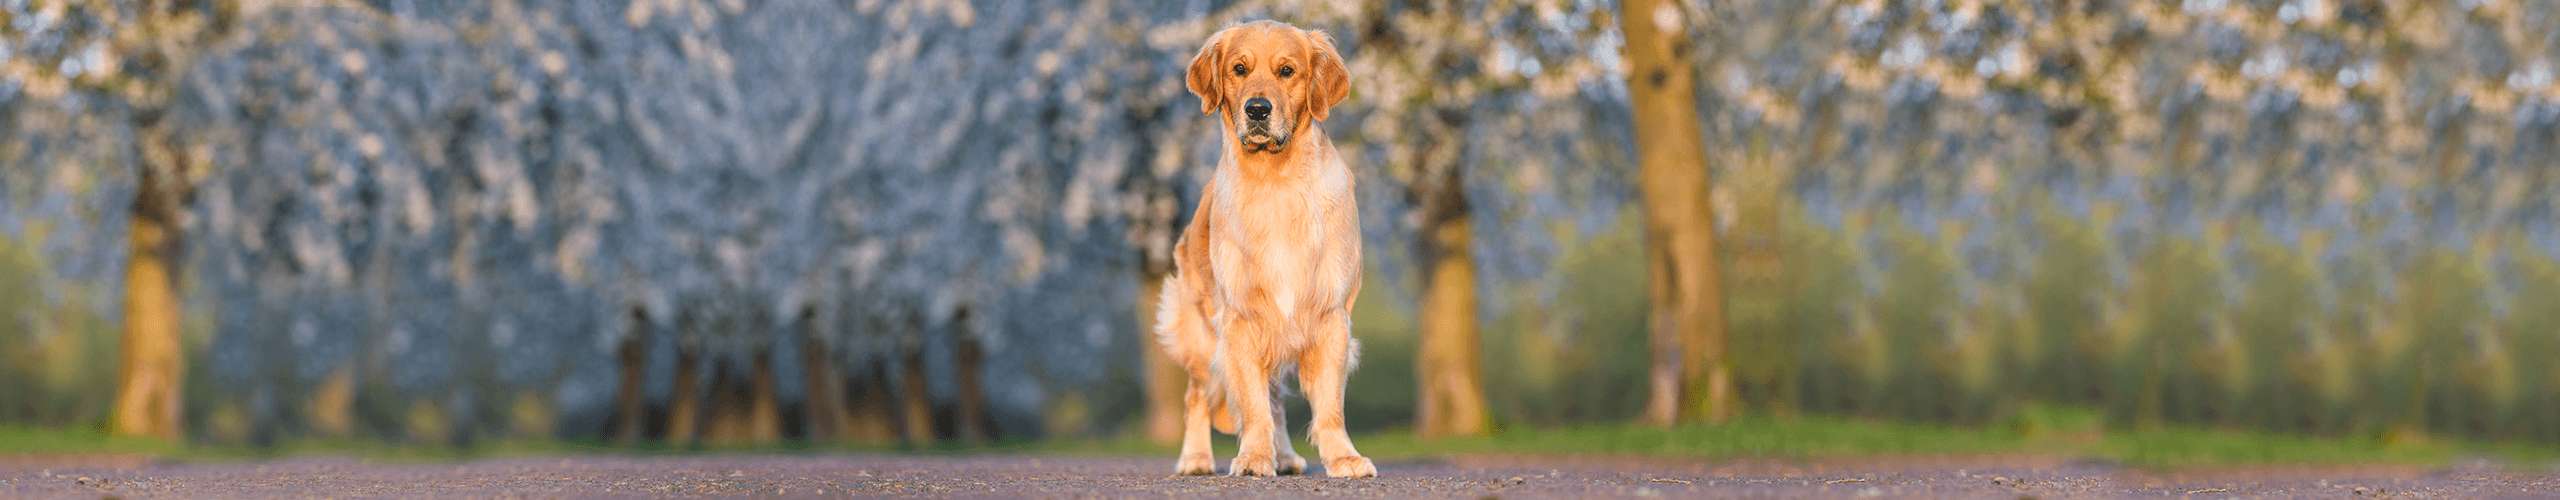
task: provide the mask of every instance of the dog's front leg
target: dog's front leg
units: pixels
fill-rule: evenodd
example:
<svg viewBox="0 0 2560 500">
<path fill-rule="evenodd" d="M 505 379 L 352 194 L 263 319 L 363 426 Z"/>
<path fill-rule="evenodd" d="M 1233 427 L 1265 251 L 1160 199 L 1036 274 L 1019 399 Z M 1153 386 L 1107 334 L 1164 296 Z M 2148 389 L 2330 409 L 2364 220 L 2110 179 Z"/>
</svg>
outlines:
<svg viewBox="0 0 2560 500">
<path fill-rule="evenodd" d="M 1210 391 L 1220 390 L 1204 366 L 1189 370 L 1189 381 L 1184 397 L 1185 411 L 1184 431 L 1181 450 L 1177 465 L 1177 475 L 1206 475 L 1214 473 L 1214 459 L 1211 448 L 1211 417 L 1213 398 Z"/>
<path fill-rule="evenodd" d="M 1347 434 L 1343 412 L 1345 386 L 1356 348 L 1350 335 L 1347 312 L 1333 312 L 1319 322 L 1315 340 L 1300 356 L 1298 370 L 1301 388 L 1309 402 L 1312 415 L 1309 436 L 1316 446 L 1329 477 L 1374 477 L 1377 472 L 1373 463 L 1357 451 Z"/>
<path fill-rule="evenodd" d="M 1223 340 L 1227 349 L 1226 377 L 1230 404 L 1237 405 L 1234 413 L 1240 422 L 1236 433 L 1240 449 L 1230 465 L 1230 474 L 1240 476 L 1275 476 L 1273 414 L 1269 386 L 1270 356 L 1268 339 L 1277 332 L 1270 330 L 1267 322 L 1230 318 Z"/>
</svg>

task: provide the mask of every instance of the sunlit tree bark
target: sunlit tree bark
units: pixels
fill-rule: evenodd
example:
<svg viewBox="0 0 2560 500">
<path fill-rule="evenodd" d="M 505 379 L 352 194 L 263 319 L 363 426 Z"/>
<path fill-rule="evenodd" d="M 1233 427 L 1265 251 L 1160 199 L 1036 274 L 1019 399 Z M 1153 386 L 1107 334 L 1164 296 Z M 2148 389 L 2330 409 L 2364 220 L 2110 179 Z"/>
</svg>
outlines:
<svg viewBox="0 0 2560 500">
<path fill-rule="evenodd" d="M 801 351 L 804 376 L 805 398 L 803 403 L 805 439 L 812 442 L 850 442 L 853 424 L 851 410 L 846 399 L 847 393 L 846 375 L 836 367 L 834 352 L 821 336 L 803 330 Z M 804 330 L 809 322 L 803 320 Z"/>
<path fill-rule="evenodd" d="M 1417 409 L 1417 432 L 1426 437 L 1483 435 L 1487 430 L 1489 418 L 1482 394 L 1474 262 L 1468 250 L 1473 225 L 1464 213 L 1448 214 L 1430 225 L 1424 268 L 1426 282 L 1422 304 L 1421 345 L 1416 364 L 1420 399 Z"/>
<path fill-rule="evenodd" d="M 894 394 L 890 386 L 886 363 L 873 362 L 864 365 L 853 379 L 847 398 L 850 408 L 846 431 L 849 441 L 866 444 L 887 444 L 896 442 L 900 435 L 894 403 Z"/>
<path fill-rule="evenodd" d="M 1696 113 L 1693 74 L 1684 63 L 1694 48 L 1685 33 L 1691 22 L 1676 5 L 1656 0 L 1631 0 L 1622 4 L 1621 24 L 1627 40 L 1628 83 L 1635 124 L 1643 203 L 1652 310 L 1649 323 L 1654 353 L 1651 375 L 1652 392 L 1642 420 L 1656 426 L 1684 421 L 1720 421 L 1730 416 L 1730 377 L 1724 356 L 1725 328 L 1710 205 L 1701 124 Z"/>
<path fill-rule="evenodd" d="M 1419 400 L 1416 409 L 1416 432 L 1425 437 L 1482 435 L 1488 430 L 1489 417 L 1481 386 L 1477 282 L 1472 251 L 1473 229 L 1459 168 L 1455 164 L 1461 156 L 1454 145 L 1415 148 L 1413 163 L 1439 165 L 1419 167 L 1434 174 L 1408 187 L 1421 212 L 1423 224 L 1419 232 L 1424 237 L 1418 252 L 1424 283 L 1421 300 L 1420 346 L 1416 361 Z"/>
<path fill-rule="evenodd" d="M 93 36 L 118 62 L 102 71 L 94 69 L 80 75 L 54 75 L 102 97 L 122 100 L 132 117 L 136 139 L 134 161 L 137 183 L 128 226 L 124 333 L 118 389 L 109 430 L 118 435 L 175 439 L 180 437 L 185 366 L 179 285 L 183 282 L 184 235 L 181 217 L 196 183 L 206 174 L 203 158 L 184 141 L 176 121 L 168 118 L 182 79 L 201 43 L 223 34 L 236 14 L 237 4 L 207 1 L 170 1 L 128 5 L 89 1 L 71 8 L 103 25 Z M 63 40 L 68 47 L 81 40 Z"/>
<path fill-rule="evenodd" d="M 774 350 L 769 348 L 753 354 L 752 371 L 748 382 L 750 395 L 746 410 L 747 441 L 756 444 L 769 444 L 779 442 L 782 437 L 782 422 L 779 398 L 778 383 L 773 365 Z"/>
<path fill-rule="evenodd" d="M 931 401 L 926 378 L 928 373 L 924 365 L 923 349 L 919 346 L 909 346 L 899 362 L 900 370 L 897 410 L 901 438 L 907 446 L 915 447 L 929 445 L 937 440 Z"/>
<path fill-rule="evenodd" d="M 696 349 L 679 345 L 670 399 L 664 442 L 679 447 L 690 446 L 695 443 L 701 427 L 702 395 L 697 383 L 699 376 L 699 355 Z"/>
<path fill-rule="evenodd" d="M 141 185 L 137 192 L 129 225 L 124 313 L 125 323 L 118 392 L 110 429 L 116 435 L 152 437 L 173 440 L 180 438 L 185 363 L 180 326 L 182 309 L 177 291 L 182 237 L 177 217 L 183 200 L 176 180 L 146 159 L 140 168 Z M 175 164 L 176 149 L 165 135 L 147 140 L 145 157 Z"/>
</svg>

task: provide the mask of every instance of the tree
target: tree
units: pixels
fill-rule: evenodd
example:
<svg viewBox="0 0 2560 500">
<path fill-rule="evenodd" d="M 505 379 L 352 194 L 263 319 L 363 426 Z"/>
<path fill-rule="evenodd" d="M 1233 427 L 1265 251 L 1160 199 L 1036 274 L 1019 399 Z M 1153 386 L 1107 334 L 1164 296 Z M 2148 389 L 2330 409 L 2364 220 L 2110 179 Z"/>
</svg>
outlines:
<svg viewBox="0 0 2560 500">
<path fill-rule="evenodd" d="M 1643 420 L 1664 427 L 1680 421 L 1721 421 L 1730 415 L 1730 377 L 1725 358 L 1725 324 L 1712 212 L 1707 200 L 1707 168 L 1695 103 L 1694 74 L 1686 64 L 1695 49 L 1686 33 L 1695 23 L 1679 6 L 1657 0 L 1630 0 L 1622 3 L 1621 26 L 1627 38 L 1628 87 L 1635 118 L 1644 216 L 1652 311 L 1649 321 L 1654 352 L 1651 396 Z"/>
<path fill-rule="evenodd" d="M 613 387 L 621 431 L 645 427 L 649 371 L 667 369 L 668 439 L 762 441 L 778 438 L 788 369 L 800 368 L 803 390 L 847 397 L 834 419 L 839 434 L 879 437 L 887 396 L 898 398 L 915 441 L 935 440 L 944 421 L 965 436 L 988 436 L 1038 396 L 1037 381 L 1075 389 L 1104 356 L 1029 363 L 1063 349 L 1099 349 L 1094 335 L 1050 335 L 1059 324 L 1087 326 L 1118 294 L 1026 289 L 1075 272 L 1125 273 L 1125 267 L 1056 265 L 1092 261 L 1113 234 L 1095 210 L 1055 212 L 1034 207 L 1100 206 L 1111 165 L 1127 163 L 1116 122 L 1081 123 L 1118 102 L 1044 89 L 1107 89 L 1072 71 L 1022 72 L 1042 55 L 1016 49 L 1073 33 L 1072 24 L 1112 15 L 1096 9 L 1068 19 L 1015 10 L 993 15 L 909 3 L 855 8 L 810 1 L 739 3 L 666 1 L 624 5 L 415 2 L 378 8 L 344 3 L 261 10 L 256 37 L 232 37 L 198 68 L 197 122 L 225 135 L 211 151 L 226 168 L 204 208 L 205 260 L 226 271 L 206 280 L 224 292 L 215 348 L 247 360 L 334 359 L 282 330 L 345 332 L 404 360 L 389 375 L 421 411 L 437 410 L 465 434 L 532 390 Z M 275 415 L 273 393 L 295 393 L 301 375 L 250 368 L 280 363 L 232 362 L 213 371 L 236 375 L 252 415 Z M 368 298 L 318 321 L 292 306 L 342 295 Z M 1042 121 L 973 111 L 1001 106 L 1061 109 Z M 601 359 L 618 371 L 557 361 Z"/>
<path fill-rule="evenodd" d="M 172 116 L 183 92 L 181 82 L 204 42 L 225 35 L 240 6 L 223 1 L 169 1 L 135 2 L 85 1 L 16 4 L 0 13 L 13 54 L 6 67 L 7 78 L 21 84 L 33 98 L 50 99 L 72 95 L 101 101 L 96 109 L 119 118 L 110 133 L 125 136 L 130 151 L 120 154 L 130 164 L 131 200 L 125 222 L 124 332 L 119 383 L 109 427 L 113 434 L 174 440 L 179 434 L 186 361 L 180 323 L 185 244 L 181 213 L 194 194 L 194 186 L 211 168 Z"/>
<path fill-rule="evenodd" d="M 1415 377 L 1419 384 L 1415 430 L 1425 437 L 1481 435 L 1489 430 L 1491 417 L 1482 390 L 1479 339 L 1479 303 L 1474 224 L 1466 189 L 1470 141 L 1464 139 L 1475 104 L 1469 87 L 1489 86 L 1482 75 L 1450 70 L 1457 59 L 1477 57 L 1489 34 L 1461 28 L 1471 20 L 1464 6 L 1451 2 L 1421 2 L 1409 5 L 1375 7 L 1351 29 L 1384 35 L 1363 41 L 1351 64 L 1355 68 L 1405 72 L 1414 79 L 1451 86 L 1446 97 L 1430 94 L 1400 102 L 1375 103 L 1372 119 L 1401 122 L 1416 132 L 1404 137 L 1361 137 L 1384 146 L 1391 185 L 1398 186 L 1415 222 L 1412 250 L 1421 278 L 1420 341 Z M 1393 77 L 1374 73 L 1365 75 L 1373 82 Z M 1354 85 L 1367 91 L 1384 85 L 1370 83 Z"/>
</svg>

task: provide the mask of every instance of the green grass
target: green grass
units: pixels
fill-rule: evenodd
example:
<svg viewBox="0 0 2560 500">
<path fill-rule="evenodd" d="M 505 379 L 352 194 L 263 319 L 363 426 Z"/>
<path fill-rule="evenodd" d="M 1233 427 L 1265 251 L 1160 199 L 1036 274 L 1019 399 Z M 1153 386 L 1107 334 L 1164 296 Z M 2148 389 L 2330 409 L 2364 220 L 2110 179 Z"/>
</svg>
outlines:
<svg viewBox="0 0 2560 500">
<path fill-rule="evenodd" d="M 2246 464 L 2442 464 L 2468 457 L 2492 458 L 2511 464 L 2560 463 L 2560 447 L 2416 439 L 2389 441 L 2375 437 L 2318 437 L 2202 428 L 2107 429 L 2092 411 L 2031 407 L 2001 426 L 1956 426 L 1829 416 L 1746 416 L 1722 425 L 1693 425 L 1664 429 L 1624 424 L 1505 429 L 1491 436 L 1426 440 L 1404 430 L 1354 435 L 1364 454 L 1388 460 L 1475 454 L 1520 455 L 1598 455 L 1709 459 L 1769 458 L 1797 459 L 1899 456 L 2025 455 L 2101 459 L 2149 469 Z M 899 453 L 944 454 L 1005 453 L 1086 456 L 1171 455 L 1175 447 L 1126 438 L 1009 442 L 974 447 L 947 445 L 925 447 L 800 445 L 691 449 L 656 446 L 624 447 L 582 442 L 534 440 L 489 441 L 469 449 L 353 440 L 303 440 L 265 448 L 230 445 L 169 445 L 146 440 L 107 437 L 104 433 L 0 426 L 0 455 L 129 454 L 207 461 L 250 460 L 283 456 L 330 455 L 389 461 L 441 461 L 493 457 L 595 454 L 656 455 L 739 453 Z M 1233 452 L 1233 437 L 1220 436 L 1215 443 L 1221 454 Z M 1295 445 L 1307 455 L 1315 452 L 1301 438 Z"/>
<path fill-rule="evenodd" d="M 180 446 L 149 439 L 112 437 L 99 429 L 31 427 L 14 424 L 0 424 L 0 455 L 170 455 L 181 451 Z"/>
</svg>

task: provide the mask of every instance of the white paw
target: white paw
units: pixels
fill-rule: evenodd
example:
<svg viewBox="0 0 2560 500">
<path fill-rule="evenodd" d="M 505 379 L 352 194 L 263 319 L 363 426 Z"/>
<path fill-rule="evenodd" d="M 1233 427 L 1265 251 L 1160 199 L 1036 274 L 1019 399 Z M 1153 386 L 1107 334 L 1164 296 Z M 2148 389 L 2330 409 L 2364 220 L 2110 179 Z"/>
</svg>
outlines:
<svg viewBox="0 0 2560 500">
<path fill-rule="evenodd" d="M 1367 478 L 1377 476 L 1377 471 L 1372 461 L 1364 457 L 1356 455 L 1329 460 L 1325 467 L 1327 476 L 1335 478 Z"/>
<path fill-rule="evenodd" d="M 1196 455 L 1186 455 L 1180 458 L 1177 464 L 1177 475 L 1195 476 L 1200 475 L 1209 475 L 1214 473 L 1214 459 L 1208 454 L 1204 453 Z"/>
<path fill-rule="evenodd" d="M 1275 476 L 1275 464 L 1273 459 L 1270 455 L 1250 456 L 1240 454 L 1230 462 L 1230 476 Z"/>
</svg>

